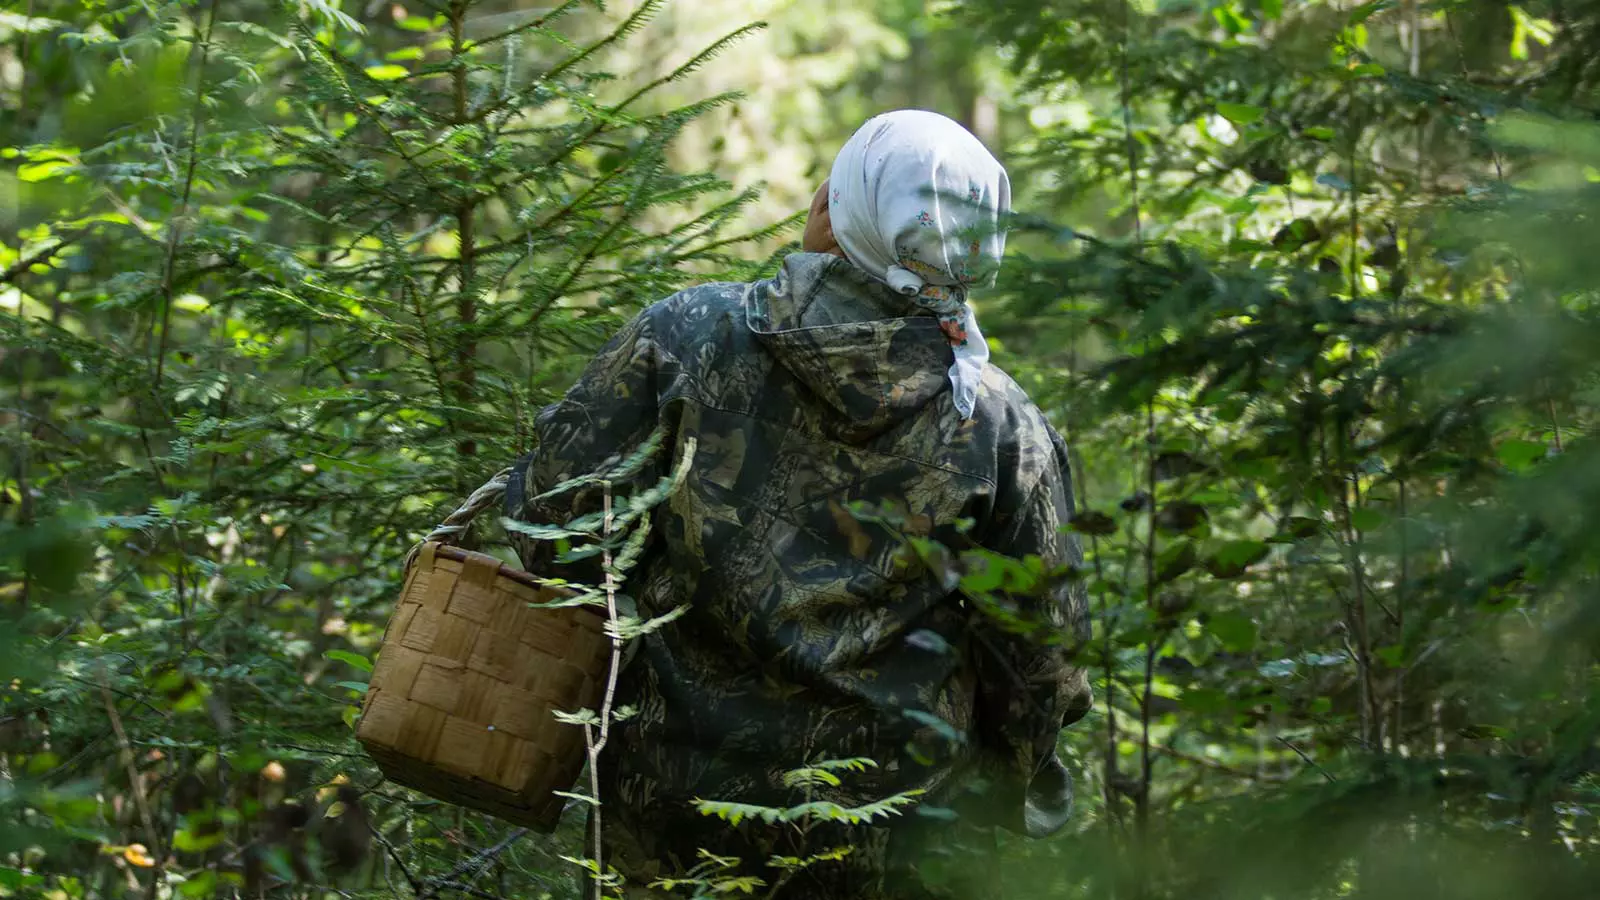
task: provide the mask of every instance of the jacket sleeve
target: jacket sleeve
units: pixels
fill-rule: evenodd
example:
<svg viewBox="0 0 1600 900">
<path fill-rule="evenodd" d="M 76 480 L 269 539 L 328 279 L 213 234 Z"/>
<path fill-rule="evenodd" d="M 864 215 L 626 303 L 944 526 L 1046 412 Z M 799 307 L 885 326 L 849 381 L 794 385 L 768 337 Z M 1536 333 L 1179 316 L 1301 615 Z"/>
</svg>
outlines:
<svg viewBox="0 0 1600 900">
<path fill-rule="evenodd" d="M 632 455 L 659 425 L 657 382 L 660 364 L 660 351 L 648 310 L 630 322 L 602 348 L 561 401 L 543 409 L 535 421 L 536 449 L 515 464 L 504 501 L 508 518 L 541 526 L 563 526 L 603 508 L 604 489 L 596 483 L 540 500 L 540 496 L 572 478 L 609 471 Z M 604 579 L 600 558 L 591 557 L 558 567 L 556 542 L 514 533 L 508 536 L 526 569 L 547 577 L 557 577 L 596 586 Z M 643 484 L 653 484 L 664 469 L 659 456 L 627 482 L 612 485 L 613 495 L 626 496 Z"/>
<path fill-rule="evenodd" d="M 1038 591 L 1005 597 L 1021 619 L 1043 626 L 1025 633 L 1005 628 L 981 611 L 975 614 L 972 632 L 978 681 L 979 768 L 991 788 L 983 805 L 999 817 L 992 823 L 1030 837 L 1043 837 L 1060 829 L 1071 815 L 1073 795 L 1071 778 L 1056 753 L 1060 730 L 1084 717 L 1092 705 L 1092 691 L 1077 656 L 1089 637 L 1085 592 L 1079 577 L 1047 578 Z M 981 543 L 990 551 L 1015 560 L 1037 555 L 1049 570 L 1081 565 L 1082 555 L 1076 536 L 1066 530 L 1074 509 L 1065 441 L 1051 429 L 1048 456 L 1036 481 L 999 494 L 994 518 Z"/>
</svg>

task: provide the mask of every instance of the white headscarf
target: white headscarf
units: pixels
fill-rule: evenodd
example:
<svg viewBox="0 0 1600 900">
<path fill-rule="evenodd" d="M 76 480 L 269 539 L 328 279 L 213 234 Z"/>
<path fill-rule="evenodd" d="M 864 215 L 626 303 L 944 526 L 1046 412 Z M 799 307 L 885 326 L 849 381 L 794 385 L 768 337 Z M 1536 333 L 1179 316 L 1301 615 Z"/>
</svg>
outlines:
<svg viewBox="0 0 1600 900">
<path fill-rule="evenodd" d="M 1005 169 L 972 133 L 948 117 L 923 110 L 900 110 L 872 118 L 846 143 L 833 164 L 830 180 L 830 215 L 834 238 L 852 263 L 937 315 L 956 356 L 949 373 L 956 407 L 964 419 L 972 416 L 978 385 L 990 354 L 966 298 L 968 287 L 991 285 L 1003 255 L 1005 238 L 1001 220 L 1010 210 L 1010 184 Z"/>
</svg>

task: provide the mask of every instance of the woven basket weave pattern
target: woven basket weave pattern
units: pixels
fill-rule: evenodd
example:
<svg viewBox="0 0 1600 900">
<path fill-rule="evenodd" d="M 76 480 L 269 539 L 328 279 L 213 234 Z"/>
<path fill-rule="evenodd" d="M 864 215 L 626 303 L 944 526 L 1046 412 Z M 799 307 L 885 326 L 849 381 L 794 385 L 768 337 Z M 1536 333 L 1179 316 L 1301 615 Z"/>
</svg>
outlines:
<svg viewBox="0 0 1600 900">
<path fill-rule="evenodd" d="M 417 555 L 387 629 L 357 729 L 358 738 L 389 779 L 433 796 L 543 830 L 552 829 L 566 801 L 551 792 L 571 789 L 584 761 L 583 730 L 557 721 L 552 712 L 594 708 L 599 702 L 612 644 L 603 632 L 604 618 L 588 607 L 536 608 L 563 595 L 517 578 L 494 557 L 428 542 Z"/>
</svg>

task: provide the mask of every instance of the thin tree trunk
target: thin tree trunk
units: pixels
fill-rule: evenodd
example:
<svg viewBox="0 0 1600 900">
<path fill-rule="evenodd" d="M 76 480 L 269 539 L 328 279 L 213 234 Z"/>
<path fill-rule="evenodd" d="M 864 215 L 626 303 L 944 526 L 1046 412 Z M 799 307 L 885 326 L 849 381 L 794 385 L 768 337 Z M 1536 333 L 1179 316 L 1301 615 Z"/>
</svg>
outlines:
<svg viewBox="0 0 1600 900">
<path fill-rule="evenodd" d="M 476 246 L 475 223 L 476 201 L 469 193 L 457 207 L 455 214 L 458 226 L 459 244 L 458 292 L 456 306 L 457 326 L 460 332 L 456 345 L 456 367 L 457 405 L 464 410 L 475 401 L 476 369 L 475 361 L 476 343 L 473 332 L 477 319 L 477 307 L 475 295 L 475 260 Z M 450 19 L 452 38 L 452 54 L 459 62 L 453 73 L 454 124 L 463 125 L 469 121 L 468 96 L 468 72 L 461 60 L 465 53 L 465 26 L 467 2 L 457 0 L 451 6 Z M 463 437 L 457 444 L 458 453 L 465 458 L 476 455 L 476 443 L 471 437 Z"/>
</svg>

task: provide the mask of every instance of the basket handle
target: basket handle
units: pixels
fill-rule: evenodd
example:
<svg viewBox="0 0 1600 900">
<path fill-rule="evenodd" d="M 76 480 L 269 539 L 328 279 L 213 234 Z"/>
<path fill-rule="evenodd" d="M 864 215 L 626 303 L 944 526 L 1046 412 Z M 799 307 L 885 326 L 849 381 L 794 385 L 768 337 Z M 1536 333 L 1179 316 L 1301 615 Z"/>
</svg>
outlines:
<svg viewBox="0 0 1600 900">
<path fill-rule="evenodd" d="M 431 542 L 455 544 L 459 536 L 466 531 L 477 516 L 486 510 L 497 505 L 504 494 L 513 469 L 508 467 L 500 471 L 472 493 L 463 504 L 451 513 L 408 553 L 404 566 L 407 571 L 415 560 L 423 545 Z"/>
</svg>

